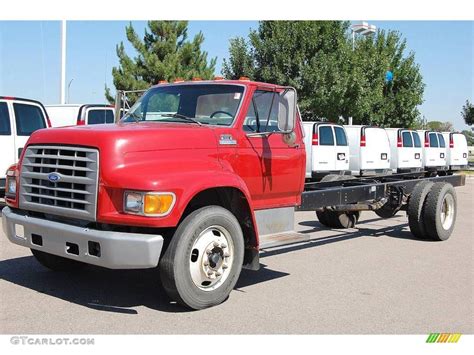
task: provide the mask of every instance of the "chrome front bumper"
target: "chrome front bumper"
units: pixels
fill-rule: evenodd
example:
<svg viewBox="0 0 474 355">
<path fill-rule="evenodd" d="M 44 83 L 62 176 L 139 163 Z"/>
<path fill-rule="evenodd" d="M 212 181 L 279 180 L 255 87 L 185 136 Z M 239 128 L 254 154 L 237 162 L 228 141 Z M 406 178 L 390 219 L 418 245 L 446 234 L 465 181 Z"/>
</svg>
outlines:
<svg viewBox="0 0 474 355">
<path fill-rule="evenodd" d="M 86 263 L 113 269 L 133 269 L 152 268 L 157 266 L 163 245 L 163 237 L 159 235 L 128 233 L 90 229 L 23 215 L 12 211 L 9 207 L 5 207 L 2 212 L 2 219 L 3 231 L 11 242 L 18 245 Z"/>
</svg>

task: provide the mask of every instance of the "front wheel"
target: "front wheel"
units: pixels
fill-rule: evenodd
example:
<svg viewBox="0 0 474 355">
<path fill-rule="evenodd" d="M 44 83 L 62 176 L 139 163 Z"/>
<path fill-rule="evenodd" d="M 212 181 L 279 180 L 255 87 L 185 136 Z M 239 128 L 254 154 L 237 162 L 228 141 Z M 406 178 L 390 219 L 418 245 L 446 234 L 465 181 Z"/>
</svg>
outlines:
<svg viewBox="0 0 474 355">
<path fill-rule="evenodd" d="M 202 309 L 222 303 L 228 296 L 236 284 L 242 268 L 244 252 L 244 244 L 242 231 L 236 217 L 229 211 L 219 206 L 207 206 L 194 211 L 181 222 L 159 264 L 162 283 L 168 295 L 174 300 L 191 309 Z"/>
</svg>

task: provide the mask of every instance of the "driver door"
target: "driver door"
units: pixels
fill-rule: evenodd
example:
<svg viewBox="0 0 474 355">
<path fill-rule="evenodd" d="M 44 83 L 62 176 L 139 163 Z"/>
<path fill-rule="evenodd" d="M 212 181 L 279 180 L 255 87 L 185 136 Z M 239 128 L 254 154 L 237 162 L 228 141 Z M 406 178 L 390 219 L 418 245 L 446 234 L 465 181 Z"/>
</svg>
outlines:
<svg viewBox="0 0 474 355">
<path fill-rule="evenodd" d="M 302 139 L 301 125 L 295 124 L 296 141 L 293 147 L 284 142 L 283 135 L 279 133 L 278 122 L 278 114 L 279 106 L 278 93 L 259 89 L 254 92 L 243 123 L 243 139 L 239 139 L 239 144 L 237 148 L 237 158 L 233 168 L 244 180 L 249 190 L 256 209 L 290 206 L 296 205 L 301 191 L 304 175 L 305 154 Z M 255 135 L 255 133 L 269 133 L 265 135 Z"/>
</svg>

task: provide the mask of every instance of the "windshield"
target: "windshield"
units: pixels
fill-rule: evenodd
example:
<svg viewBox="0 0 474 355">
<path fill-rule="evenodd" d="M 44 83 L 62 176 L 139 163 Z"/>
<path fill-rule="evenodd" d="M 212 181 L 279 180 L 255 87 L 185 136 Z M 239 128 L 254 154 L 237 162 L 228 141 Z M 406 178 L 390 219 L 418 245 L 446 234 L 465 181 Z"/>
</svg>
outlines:
<svg viewBox="0 0 474 355">
<path fill-rule="evenodd" d="M 231 125 L 235 117 L 243 95 L 244 87 L 236 85 L 207 84 L 192 84 L 188 85 L 180 85 L 159 87 L 151 89 L 144 94 L 133 106 L 122 120 L 122 122 L 133 122 L 137 121 L 158 122 L 176 122 L 206 124 L 227 126 Z"/>
</svg>

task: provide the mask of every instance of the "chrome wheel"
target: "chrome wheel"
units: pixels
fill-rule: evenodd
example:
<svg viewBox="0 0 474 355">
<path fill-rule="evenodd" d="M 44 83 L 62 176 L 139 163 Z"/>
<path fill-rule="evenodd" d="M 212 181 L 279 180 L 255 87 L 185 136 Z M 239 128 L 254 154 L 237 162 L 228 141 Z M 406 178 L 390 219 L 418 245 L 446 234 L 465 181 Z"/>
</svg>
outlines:
<svg viewBox="0 0 474 355">
<path fill-rule="evenodd" d="M 211 291 L 217 289 L 227 278 L 230 273 L 233 261 L 234 245 L 230 233 L 222 226 L 213 225 L 202 231 L 194 243 L 191 252 L 189 260 L 189 267 L 193 283 L 202 290 L 207 291 Z"/>
<path fill-rule="evenodd" d="M 444 197 L 441 208 L 441 215 L 440 217 L 443 228 L 443 229 L 448 230 L 451 228 L 454 219 L 455 205 L 453 196 L 450 194 L 446 194 Z"/>
</svg>

